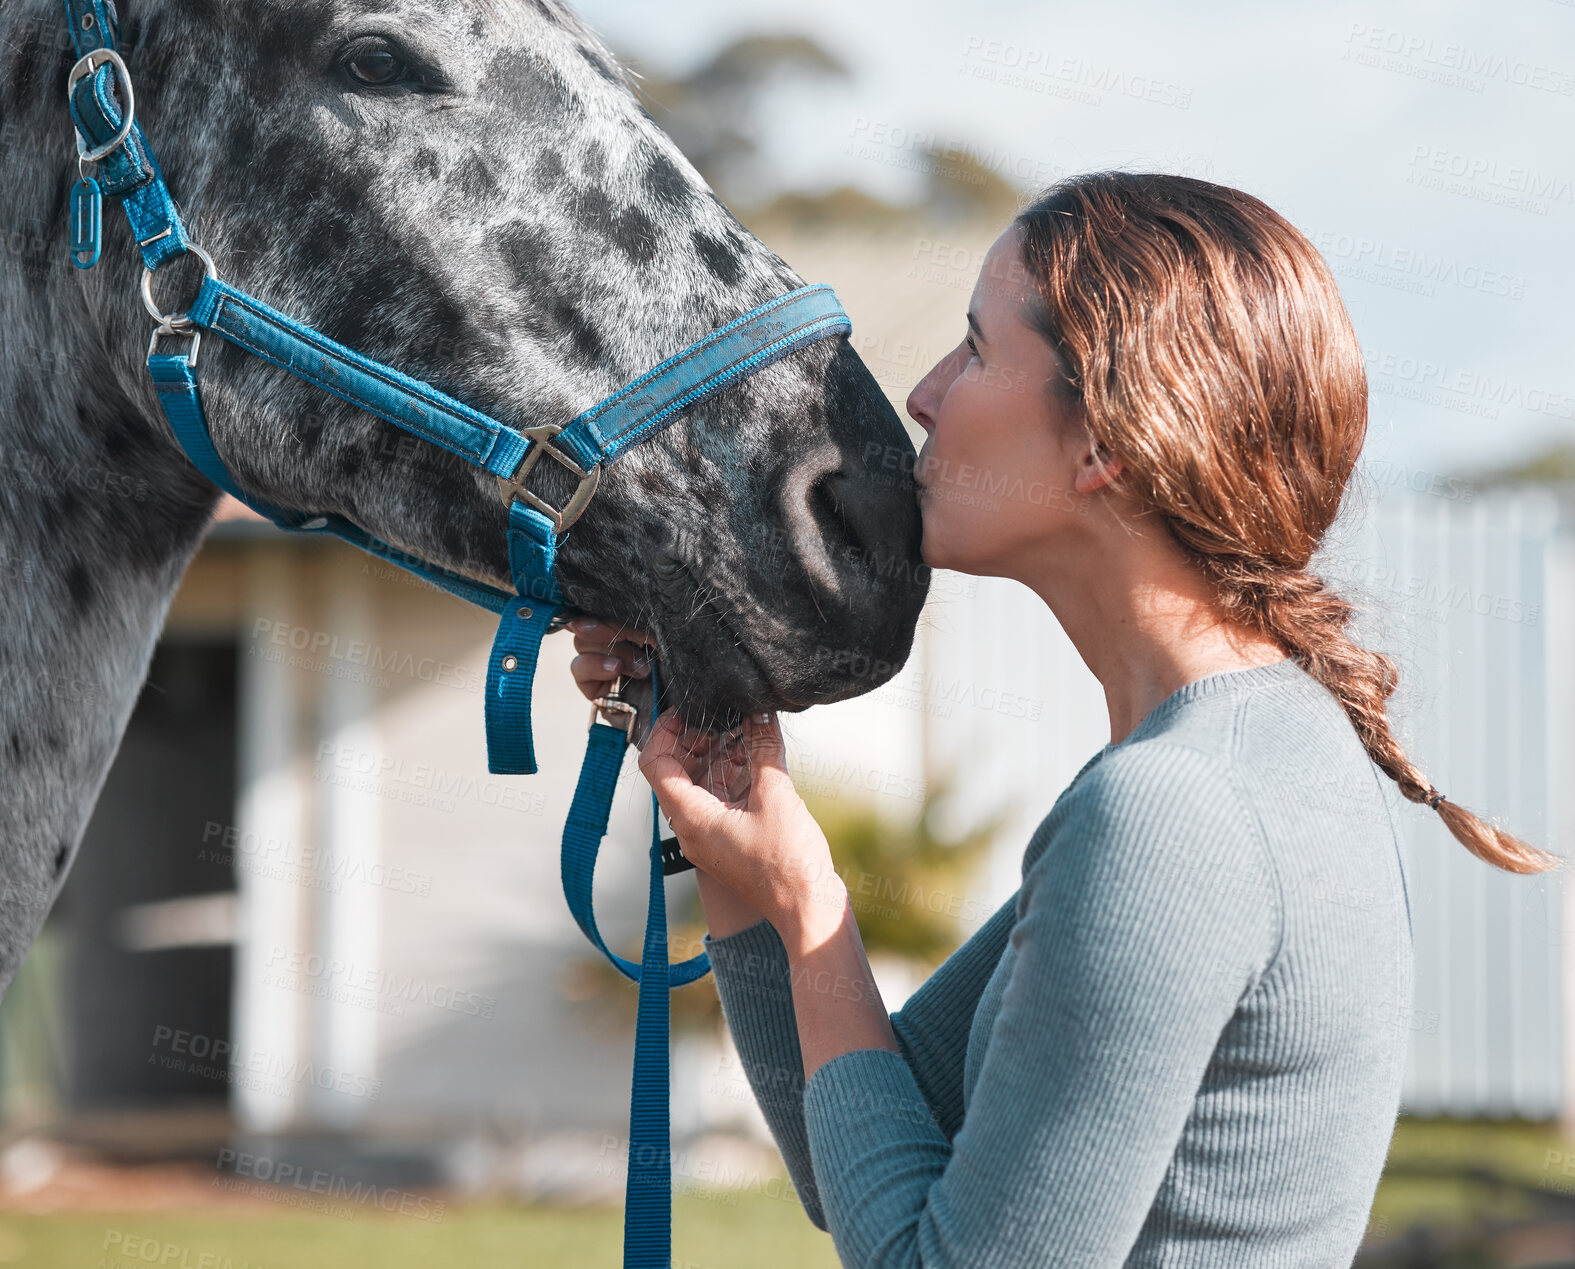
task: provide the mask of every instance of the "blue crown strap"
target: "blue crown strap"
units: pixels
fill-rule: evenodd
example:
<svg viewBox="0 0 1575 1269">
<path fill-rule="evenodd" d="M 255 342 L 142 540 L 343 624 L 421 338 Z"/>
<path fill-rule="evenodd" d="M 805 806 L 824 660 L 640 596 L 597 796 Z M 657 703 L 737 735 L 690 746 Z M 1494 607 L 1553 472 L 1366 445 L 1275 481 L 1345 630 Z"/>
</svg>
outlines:
<svg viewBox="0 0 1575 1269">
<path fill-rule="evenodd" d="M 118 131 L 123 117 L 120 105 L 111 94 L 116 82 L 114 67 L 106 64 L 79 80 L 70 95 L 70 108 L 75 126 L 92 148 L 107 143 Z M 99 178 L 105 193 L 114 196 L 123 196 L 155 179 L 154 169 L 148 161 L 146 145 L 136 134 L 135 127 L 123 144 L 101 160 Z"/>
<path fill-rule="evenodd" d="M 189 249 L 190 242 L 156 160 L 139 124 L 135 119 L 123 144 L 100 160 L 97 179 L 103 193 L 121 199 L 145 266 L 151 269 Z M 106 64 L 80 79 L 70 94 L 72 122 L 93 147 L 107 143 L 114 137 L 124 119 L 114 95 L 115 69 Z M 108 9 L 100 0 L 62 0 L 78 58 L 98 49 L 115 47 L 115 33 Z"/>
<path fill-rule="evenodd" d="M 746 313 L 654 368 L 569 423 L 553 442 L 574 455 L 584 468 L 612 459 L 687 408 L 814 340 L 851 332 L 851 323 L 830 286 L 821 283 L 792 291 Z"/>
<path fill-rule="evenodd" d="M 437 389 L 352 350 L 215 277 L 207 277 L 189 312 L 192 322 L 220 334 L 242 348 L 498 475 L 513 474 L 531 443 L 525 437 Z"/>
</svg>

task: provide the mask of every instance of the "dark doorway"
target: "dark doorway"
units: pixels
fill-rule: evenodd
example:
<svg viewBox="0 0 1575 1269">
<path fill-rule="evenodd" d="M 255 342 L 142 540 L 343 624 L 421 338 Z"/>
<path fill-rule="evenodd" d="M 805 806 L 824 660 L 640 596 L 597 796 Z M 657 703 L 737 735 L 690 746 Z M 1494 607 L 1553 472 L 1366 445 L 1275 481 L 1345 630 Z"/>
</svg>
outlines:
<svg viewBox="0 0 1575 1269">
<path fill-rule="evenodd" d="M 210 640 L 182 638 L 161 642 L 59 902 L 67 941 L 64 1008 L 68 1069 L 66 1100 L 73 1110 L 158 1108 L 176 1103 L 227 1102 L 234 947 L 212 918 L 234 904 L 234 865 L 215 866 L 212 842 L 236 817 L 237 645 L 233 638 Z"/>
</svg>

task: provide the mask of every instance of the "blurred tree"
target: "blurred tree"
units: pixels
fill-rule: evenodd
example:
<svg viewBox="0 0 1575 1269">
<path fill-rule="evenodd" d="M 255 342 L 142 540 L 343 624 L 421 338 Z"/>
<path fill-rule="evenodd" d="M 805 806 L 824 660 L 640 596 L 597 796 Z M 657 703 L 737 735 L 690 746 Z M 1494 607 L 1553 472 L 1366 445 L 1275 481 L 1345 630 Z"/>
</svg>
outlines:
<svg viewBox="0 0 1575 1269">
<path fill-rule="evenodd" d="M 1553 445 L 1523 462 L 1504 468 L 1482 472 L 1471 477 L 1475 484 L 1486 486 L 1528 483 L 1575 484 L 1575 442 Z"/>
<path fill-rule="evenodd" d="M 765 107 L 769 91 L 787 84 L 851 80 L 852 74 L 844 62 L 810 37 L 786 33 L 745 37 L 732 41 L 687 75 L 671 77 L 645 73 L 637 58 L 621 56 L 646 107 L 734 213 L 751 229 L 785 226 L 814 230 L 847 227 L 887 229 L 917 221 L 928 224 L 981 219 L 998 221 L 1015 214 L 1021 204 L 1021 192 L 967 145 L 958 142 L 941 151 L 928 145 L 874 145 L 871 160 L 921 173 L 921 194 L 913 204 L 894 204 L 848 184 L 821 191 L 783 189 L 765 166 Z"/>
<path fill-rule="evenodd" d="M 635 73 L 634 82 L 648 109 L 725 202 L 746 206 L 758 201 L 770 183 L 760 168 L 762 129 L 759 112 L 763 97 L 770 89 L 795 81 L 848 80 L 851 74 L 842 61 L 808 36 L 790 34 L 744 36 L 728 44 L 687 75 L 671 79 L 644 73 L 637 59 L 620 57 Z"/>
</svg>

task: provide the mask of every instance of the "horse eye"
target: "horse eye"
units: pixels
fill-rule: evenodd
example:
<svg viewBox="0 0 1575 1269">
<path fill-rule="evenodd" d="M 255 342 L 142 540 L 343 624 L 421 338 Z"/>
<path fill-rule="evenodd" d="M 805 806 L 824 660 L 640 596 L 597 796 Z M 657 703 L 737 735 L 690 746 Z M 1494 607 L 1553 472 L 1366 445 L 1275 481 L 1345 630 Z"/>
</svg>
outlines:
<svg viewBox="0 0 1575 1269">
<path fill-rule="evenodd" d="M 411 69 L 395 50 L 380 41 L 355 47 L 343 62 L 345 72 L 356 83 L 367 86 L 382 87 L 404 82 L 417 78 Z"/>
</svg>

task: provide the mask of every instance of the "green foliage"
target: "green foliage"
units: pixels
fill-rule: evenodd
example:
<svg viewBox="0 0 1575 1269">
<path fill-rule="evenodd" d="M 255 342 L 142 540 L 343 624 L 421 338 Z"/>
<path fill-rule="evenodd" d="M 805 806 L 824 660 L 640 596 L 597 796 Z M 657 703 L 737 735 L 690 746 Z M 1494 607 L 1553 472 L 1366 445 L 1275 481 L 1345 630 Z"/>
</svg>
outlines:
<svg viewBox="0 0 1575 1269">
<path fill-rule="evenodd" d="M 1001 826 L 1000 815 L 957 837 L 944 834 L 938 826 L 953 792 L 950 778 L 933 781 L 911 815 L 894 819 L 866 800 L 807 796 L 806 803 L 827 836 L 836 869 L 847 887 L 866 951 L 910 957 L 933 969 L 966 937 L 959 917 L 972 903 L 967 883 Z M 636 1016 L 637 990 L 598 953 L 575 957 L 559 986 L 564 998 L 581 1003 L 585 1022 L 609 1035 L 632 1036 Z M 670 1013 L 672 1032 L 715 1030 L 722 1020 L 715 988 L 707 977 L 671 993 Z M 689 900 L 675 905 L 669 920 L 669 960 L 680 961 L 700 952 L 706 928 L 696 890 L 688 888 Z M 640 942 L 636 938 L 608 944 L 629 960 L 640 960 Z"/>
<path fill-rule="evenodd" d="M 838 872 L 845 881 L 866 950 L 910 957 L 932 967 L 943 961 L 965 936 L 958 917 L 969 908 L 968 882 L 1000 828 L 1003 818 L 999 815 L 959 836 L 944 835 L 938 825 L 954 792 L 951 777 L 932 782 L 913 815 L 896 821 L 880 814 L 872 803 L 815 797 L 805 799 L 827 837 Z"/>
</svg>

